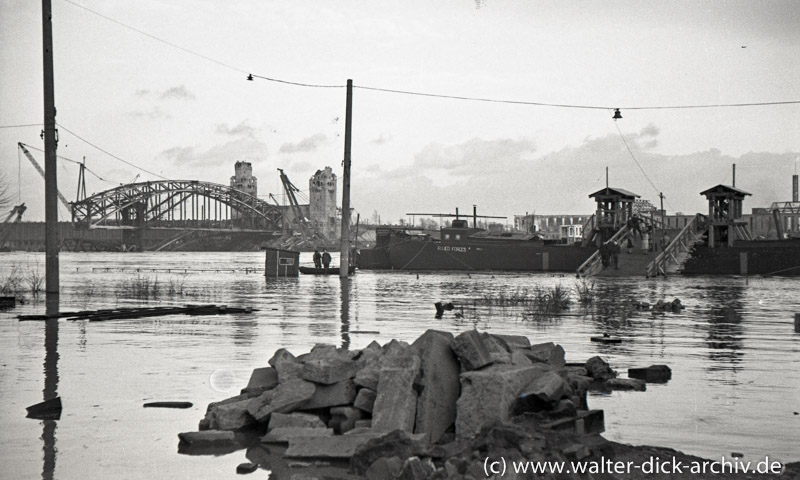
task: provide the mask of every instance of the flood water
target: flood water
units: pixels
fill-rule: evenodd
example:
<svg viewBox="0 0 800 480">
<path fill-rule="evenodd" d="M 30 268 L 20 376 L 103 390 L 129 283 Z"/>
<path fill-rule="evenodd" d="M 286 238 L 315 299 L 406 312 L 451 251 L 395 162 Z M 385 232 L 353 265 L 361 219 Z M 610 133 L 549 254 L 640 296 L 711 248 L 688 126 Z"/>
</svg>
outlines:
<svg viewBox="0 0 800 480">
<path fill-rule="evenodd" d="M 553 341 L 565 347 L 568 362 L 580 362 L 599 354 L 624 378 L 628 368 L 662 364 L 672 367 L 672 380 L 666 384 L 649 384 L 647 391 L 589 395 L 589 407 L 605 410 L 606 438 L 626 443 L 664 446 L 713 459 L 739 451 L 748 460 L 800 461 L 800 334 L 794 333 L 793 316 L 800 311 L 800 278 L 743 278 L 597 279 L 594 305 L 587 309 L 577 304 L 577 295 L 566 315 L 546 319 L 531 317 L 519 308 L 473 306 L 476 299 L 561 285 L 571 289 L 577 284 L 572 275 L 360 272 L 344 283 L 337 277 L 308 276 L 274 281 L 246 269 L 263 268 L 263 253 L 61 253 L 61 311 L 145 305 L 221 304 L 257 308 L 255 313 L 206 316 L 181 315 L 101 322 L 73 321 L 46 322 L 16 320 L 18 314 L 45 313 L 44 301 L 32 301 L 0 314 L 0 478 L 131 478 L 238 478 L 235 466 L 247 460 L 243 449 L 223 456 L 191 456 L 178 454 L 178 432 L 196 430 L 208 404 L 234 395 L 247 384 L 251 370 L 264 366 L 276 350 L 283 347 L 298 355 L 320 342 L 358 349 L 375 340 L 383 344 L 393 338 L 412 341 L 429 327 L 457 333 L 474 328 L 497 333 L 526 335 L 535 343 Z M 44 254 L 0 253 L 0 287 L 14 267 L 25 278 L 44 273 Z M 62 398 L 63 412 L 59 421 L 27 419 L 25 409 L 55 392 Z M 679 298 L 687 308 L 681 313 L 634 312 L 620 306 L 627 299 L 654 302 Z M 450 312 L 435 320 L 433 303 L 444 299 L 466 307 L 462 319 Z M 194 407 L 184 410 L 142 408 L 143 402 L 193 401 Z M 590 342 L 590 337 L 606 333 L 625 339 L 621 344 L 607 345 Z M 142 289 L 157 283 L 157 292 L 144 299 Z M 304 253 L 300 261 L 310 264 L 310 255 Z"/>
</svg>

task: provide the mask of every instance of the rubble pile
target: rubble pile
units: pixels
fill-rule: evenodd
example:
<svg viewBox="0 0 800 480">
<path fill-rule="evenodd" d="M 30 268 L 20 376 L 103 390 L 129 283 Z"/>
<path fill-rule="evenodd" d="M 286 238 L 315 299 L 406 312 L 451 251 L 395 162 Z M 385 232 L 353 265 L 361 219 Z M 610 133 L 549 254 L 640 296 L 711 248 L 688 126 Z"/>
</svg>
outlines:
<svg viewBox="0 0 800 480">
<path fill-rule="evenodd" d="M 308 353 L 297 356 L 282 348 L 275 353 L 267 367 L 256 369 L 240 395 L 210 404 L 197 432 L 179 433 L 182 445 L 229 446 L 242 431 L 258 432 L 261 448 L 280 452 L 280 458 L 289 465 L 318 465 L 322 461 L 349 467 L 334 478 L 406 479 L 429 478 L 484 478 L 484 458 L 489 451 L 508 459 L 543 460 L 583 459 L 596 450 L 604 425 L 603 410 L 589 410 L 586 395 L 588 389 L 645 389 L 645 380 L 622 379 L 598 356 L 580 364 L 566 364 L 564 348 L 551 342 L 532 345 L 527 337 L 484 333 L 472 329 L 456 336 L 446 331 L 428 330 L 411 344 L 394 340 L 382 346 L 375 341 L 357 352 L 319 344 Z M 260 462 L 263 468 L 275 469 Z"/>
</svg>

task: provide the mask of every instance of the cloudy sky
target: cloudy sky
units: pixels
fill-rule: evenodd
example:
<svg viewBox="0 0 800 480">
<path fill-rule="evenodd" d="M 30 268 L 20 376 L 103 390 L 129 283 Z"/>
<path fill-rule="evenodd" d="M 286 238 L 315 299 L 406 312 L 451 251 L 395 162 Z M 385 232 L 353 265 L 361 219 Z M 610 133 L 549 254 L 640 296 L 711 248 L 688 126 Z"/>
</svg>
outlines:
<svg viewBox="0 0 800 480">
<path fill-rule="evenodd" d="M 793 1 L 497 1 L 493 0 L 385 1 L 144 0 L 136 2 L 92 0 L 52 0 L 59 155 L 72 160 L 87 159 L 89 194 L 135 180 L 194 179 L 228 184 L 235 161 L 252 161 L 261 196 L 282 193 L 277 168 L 282 168 L 303 191 L 312 172 L 330 165 L 341 177 L 346 79 L 354 79 L 352 206 L 365 218 L 377 211 L 384 221 L 400 219 L 405 212 L 470 210 L 475 203 L 483 215 L 511 216 L 522 213 L 587 213 L 594 207 L 587 195 L 605 186 L 605 170 L 608 166 L 611 185 L 628 189 L 657 204 L 659 191 L 665 193 L 667 211 L 698 212 L 706 209 L 699 192 L 718 183 L 731 184 L 731 164 L 737 164 L 736 185 L 753 193 L 745 209 L 791 199 L 791 178 L 800 157 L 800 103 L 714 108 L 644 108 L 800 101 L 800 3 Z M 0 171 L 13 194 L 28 205 L 27 220 L 43 220 L 43 181 L 17 149 L 17 141 L 41 149 L 42 109 L 41 4 L 28 0 L 0 0 Z M 64 159 L 58 170 L 60 188 L 70 200 L 75 196 L 78 168 Z M 500 101 L 493 102 L 393 93 L 375 88 Z M 310 87 L 276 82 L 261 77 L 319 86 Z M 622 120 L 612 121 L 613 108 L 621 108 Z M 32 151 L 43 165 L 43 153 Z"/>
</svg>

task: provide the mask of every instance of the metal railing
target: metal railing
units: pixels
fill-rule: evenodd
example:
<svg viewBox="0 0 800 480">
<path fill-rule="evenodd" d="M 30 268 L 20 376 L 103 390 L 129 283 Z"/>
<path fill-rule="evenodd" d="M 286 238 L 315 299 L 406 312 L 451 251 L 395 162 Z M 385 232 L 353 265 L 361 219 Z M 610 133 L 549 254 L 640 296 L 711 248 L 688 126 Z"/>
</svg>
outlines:
<svg viewBox="0 0 800 480">
<path fill-rule="evenodd" d="M 600 249 L 598 249 L 582 264 L 578 268 L 575 275 L 579 278 L 594 275 L 602 269 L 602 259 L 600 253 Z M 619 241 L 628 234 L 629 229 L 627 225 L 623 225 L 608 241 Z"/>
<path fill-rule="evenodd" d="M 657 255 L 653 262 L 648 265 L 646 272 L 647 277 L 654 277 L 660 275 L 666 276 L 666 271 L 668 264 L 679 264 L 680 262 L 677 257 L 678 253 L 682 251 L 688 252 L 691 247 L 691 244 L 695 242 L 697 237 L 695 232 L 697 223 L 697 215 L 691 219 L 661 253 Z"/>
</svg>

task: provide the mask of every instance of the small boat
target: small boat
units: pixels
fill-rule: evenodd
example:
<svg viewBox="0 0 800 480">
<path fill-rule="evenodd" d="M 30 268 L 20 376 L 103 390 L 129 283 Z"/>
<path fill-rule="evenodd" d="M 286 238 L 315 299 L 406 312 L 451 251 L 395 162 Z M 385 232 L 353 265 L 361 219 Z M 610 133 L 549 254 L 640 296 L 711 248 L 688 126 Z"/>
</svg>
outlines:
<svg viewBox="0 0 800 480">
<path fill-rule="evenodd" d="M 327 269 L 323 268 L 309 267 L 300 266 L 299 271 L 304 274 L 317 275 L 339 275 L 340 271 L 339 267 L 330 267 Z M 356 266 L 350 266 L 348 273 L 352 275 L 355 271 Z"/>
</svg>

